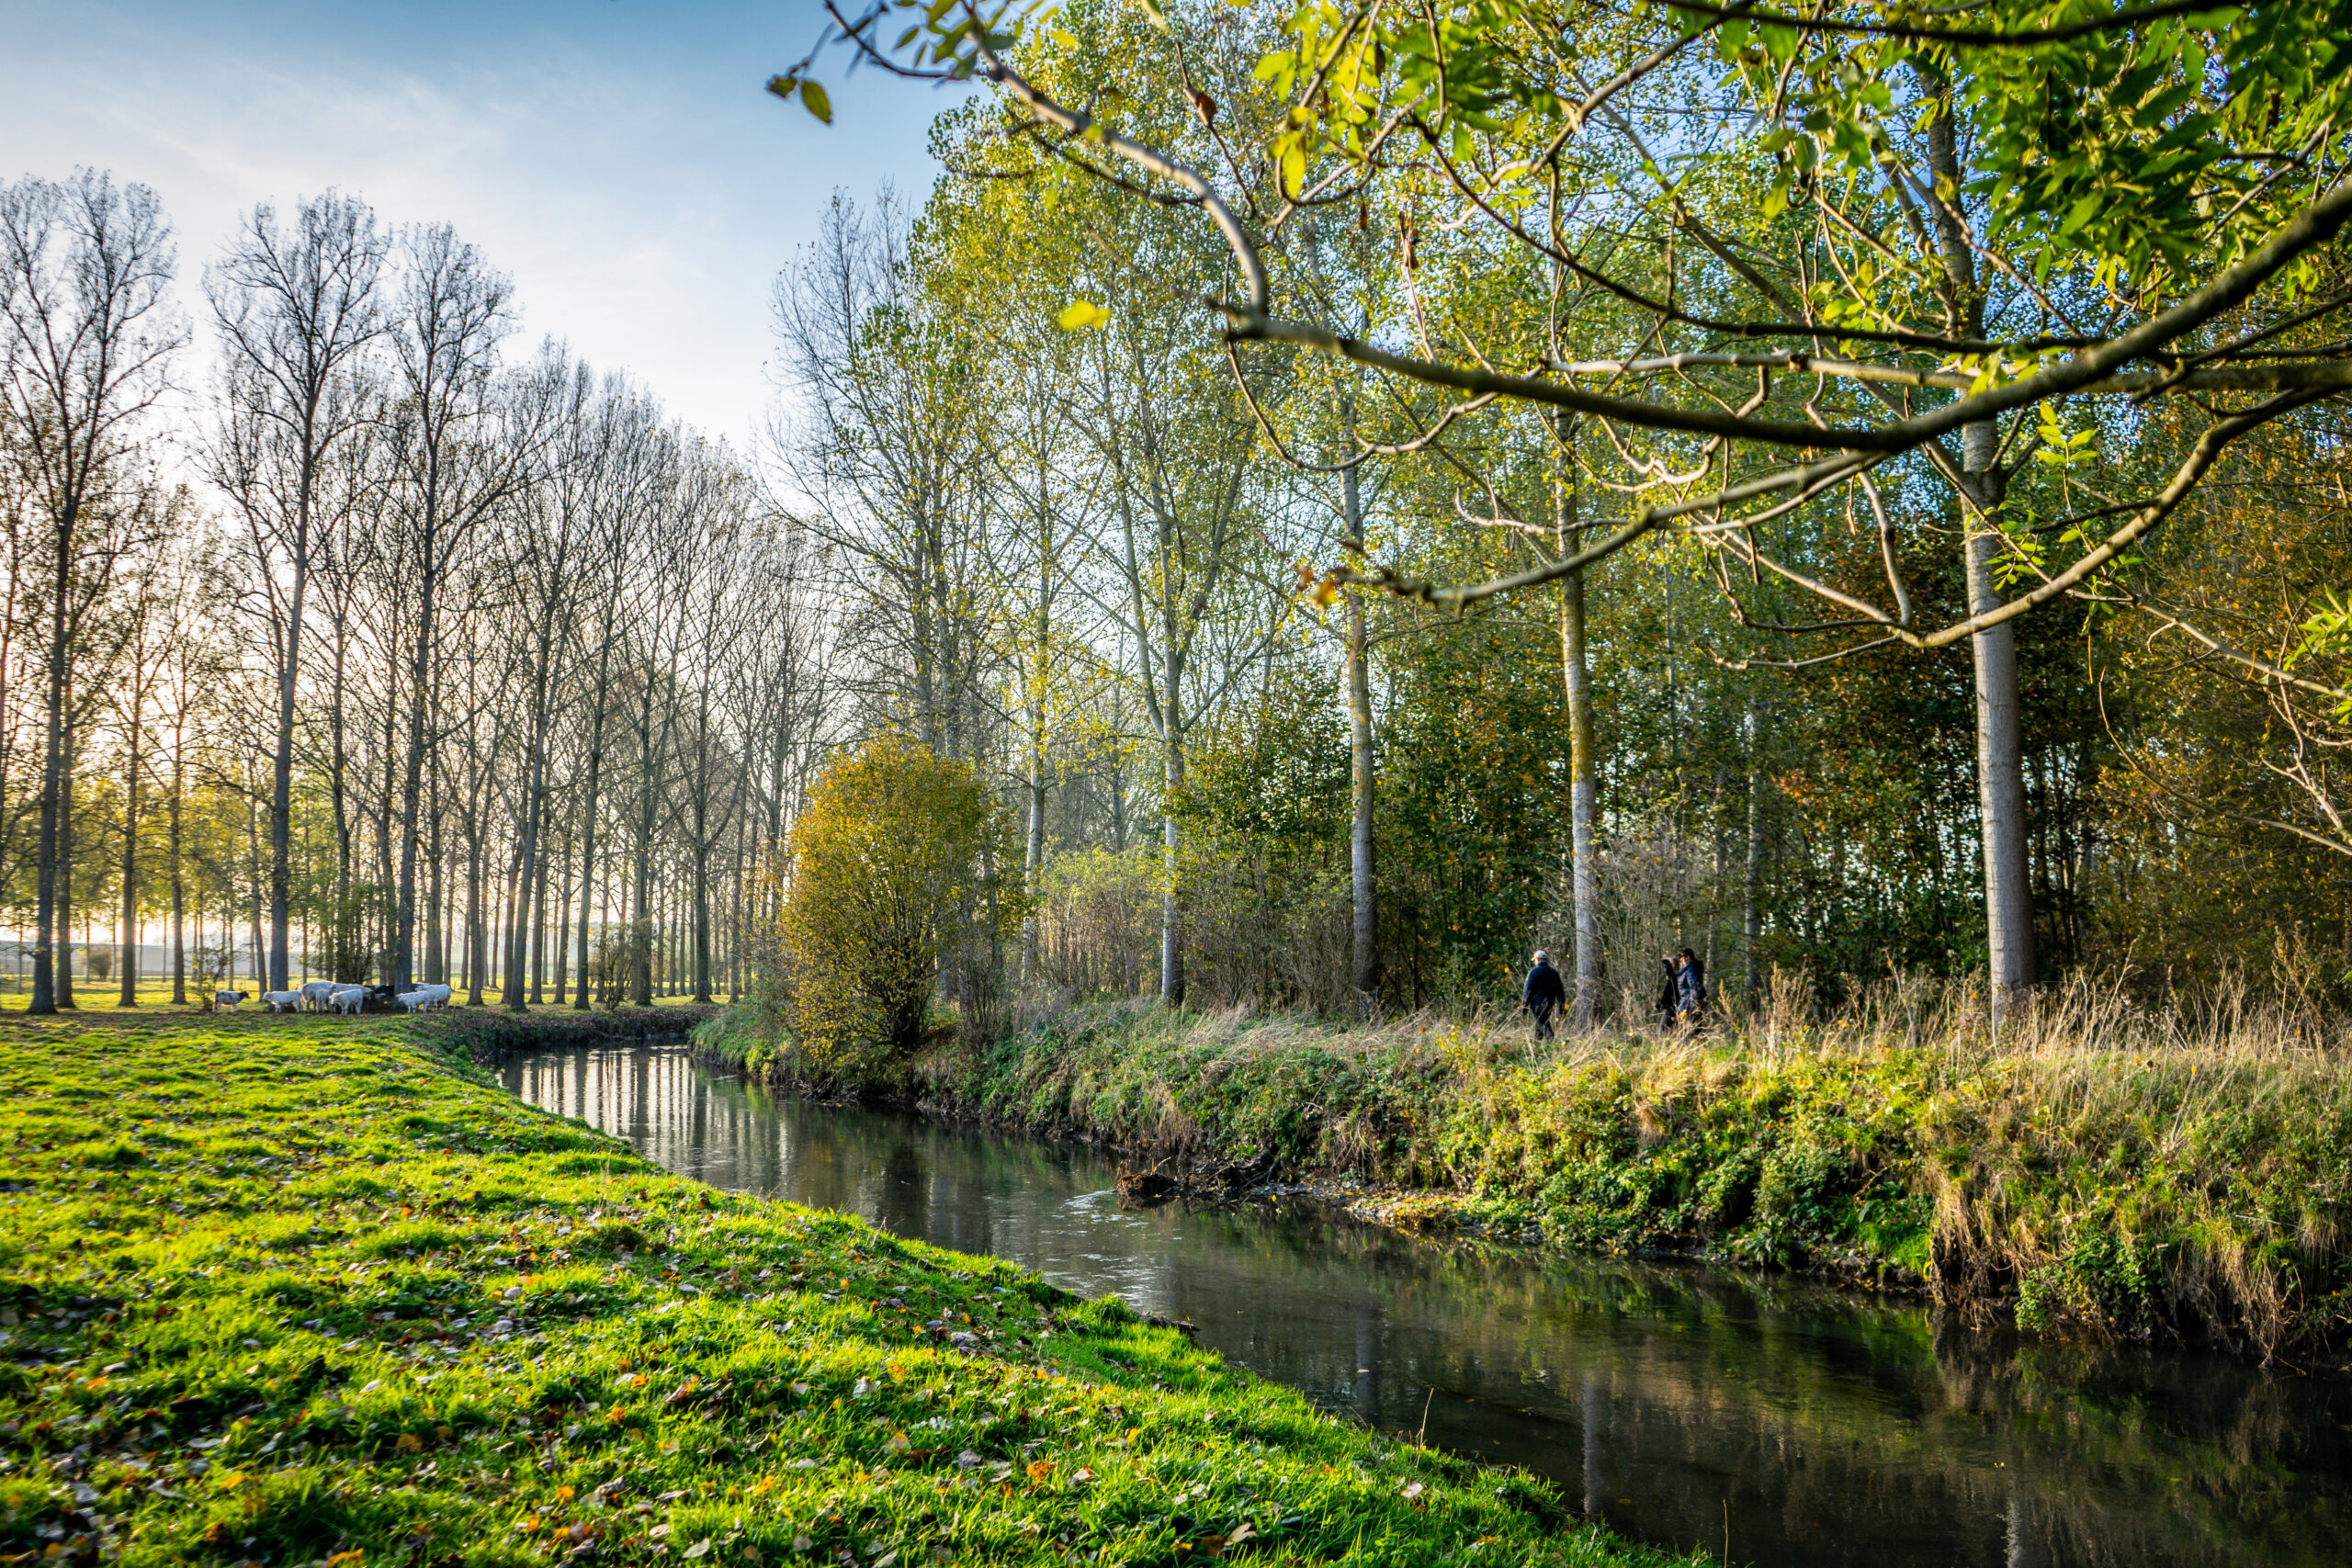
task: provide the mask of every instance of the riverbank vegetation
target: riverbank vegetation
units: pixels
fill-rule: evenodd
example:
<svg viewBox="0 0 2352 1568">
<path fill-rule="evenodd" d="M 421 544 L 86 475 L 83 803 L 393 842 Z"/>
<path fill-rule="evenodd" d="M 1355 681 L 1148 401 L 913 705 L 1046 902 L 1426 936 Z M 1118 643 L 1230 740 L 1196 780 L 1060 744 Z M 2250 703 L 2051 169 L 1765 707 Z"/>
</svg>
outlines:
<svg viewBox="0 0 2352 1568">
<path fill-rule="evenodd" d="M 855 722 L 989 772 L 1023 829 L 1021 940 L 939 964 L 939 1013 L 920 1046 L 830 1074 L 790 1032 L 790 967 L 705 1040 L 767 1070 L 1168 1148 L 1396 1184 L 1435 1206 L 1587 1246 L 1675 1249 L 1905 1281 L 2050 1329 L 2217 1340 L 2274 1354 L 2345 1337 L 2344 1052 L 2352 1004 L 2352 612 L 2345 608 L 2347 343 L 2351 56 L 2312 12 L 1995 3 L 1964 28 L 1858 6 L 1817 13 L 1503 0 L 1397 15 L 1374 5 L 1028 6 L 838 24 L 769 86 L 830 117 L 820 77 L 842 56 L 984 88 L 935 129 L 947 168 L 918 205 L 837 198 L 824 238 L 778 279 L 781 366 L 808 411 L 775 445 L 804 524 L 853 561 L 857 621 L 891 656 L 866 665 Z M 1506 1049 L 1493 1029 L 1538 947 L 1560 955 L 1574 1027 L 1549 1048 Z M 1687 951 L 1711 991 L 1660 1038 L 1660 955 Z"/>
<path fill-rule="evenodd" d="M 983 28 L 953 6 L 896 48 L 991 52 L 989 97 L 942 101 L 937 179 L 901 197 L 838 193 L 814 245 L 778 261 L 773 322 L 784 403 L 752 452 L 679 428 L 626 376 L 520 346 L 496 262 L 424 213 L 380 215 L 348 192 L 246 210 L 229 233 L 172 236 L 167 193 L 94 175 L 13 180 L 0 492 L 14 591 L 0 608 L 0 874 L 51 1001 L 145 974 L 439 977 L 514 1006 L 733 997 L 762 984 L 795 820 L 830 758 L 888 731 L 972 771 L 1012 812 L 1028 925 L 971 985 L 1268 1007 L 1467 1010 L 1504 998 L 1532 946 L 1559 953 L 1587 1010 L 1637 1013 L 1663 948 L 1690 945 L 1744 1001 L 1779 967 L 1837 976 L 1986 972 L 1997 988 L 2121 971 L 2143 994 L 2287 957 L 2295 987 L 2352 1001 L 2352 841 L 2345 838 L 2346 485 L 2340 99 L 2352 62 L 2311 7 L 2069 7 L 2063 45 L 2025 45 L 2045 6 L 2012 0 L 1965 38 L 1876 17 L 1751 19 L 1686 4 L 1449 10 L 1459 38 L 1522 24 L 1545 45 L 1527 57 L 1386 38 L 1385 11 L 1264 4 L 1013 7 Z M 1212 181 L 1237 227 L 1205 221 L 1197 190 L 1150 203 L 1048 149 L 1054 104 L 1081 104 Z M 2034 162 L 2049 115 L 2109 137 L 2075 161 Z M 221 376 L 186 403 L 160 400 L 202 335 Z M 101 252 L 129 289 L 110 306 L 70 286 Z M 119 354 L 51 364 L 43 347 L 104 329 Z M 1363 114 L 1408 139 L 1373 158 L 1339 129 Z M 196 470 L 183 491 L 152 460 L 177 434 Z M 304 311 L 302 279 L 339 279 L 333 319 Z M 1316 37 L 1346 55 L 1345 81 L 1298 62 Z M 174 275 L 203 289 L 195 330 L 174 312 Z"/>
<path fill-rule="evenodd" d="M 1930 1292 L 1950 1309 L 2057 1333 L 2215 1343 L 2265 1356 L 2323 1353 L 2352 1342 L 2352 1066 L 2314 1043 L 2317 1021 L 2221 992 L 2199 1017 L 2147 1010 L 2117 993 L 2078 987 L 1995 1030 L 1980 993 L 1920 982 L 1868 987 L 1851 1009 L 1821 1020 L 1802 984 L 1736 1028 L 1668 1037 L 1592 1032 L 1535 1043 L 1525 1023 L 1416 1016 L 1371 1026 L 1243 1011 L 1183 1014 L 1133 1002 L 1057 1009 L 986 1044 L 940 1043 L 857 1088 L 1040 1133 L 1105 1139 L 1172 1168 L 1251 1167 L 1256 1180 L 1307 1179 L 1367 1213 L 1408 1227 L 1470 1228 L 1590 1249 L 1685 1254 Z M 751 1028 L 741 1014 L 704 1027 L 707 1044 L 742 1062 Z M 788 1075 L 793 1064 L 770 1051 L 749 1065 Z"/>
<path fill-rule="evenodd" d="M 894 1240 L 856 1220 L 717 1191 L 654 1170 L 616 1141 L 521 1105 L 402 1025 L 336 1030 L 297 1019 L 100 1027 L 11 1023 L 0 1031 L 6 1186 L 0 1192 L 0 1536 L 10 1552 L 78 1563 L 650 1562 L 1179 1562 L 1243 1554 L 1272 1563 L 1662 1562 L 1574 1522 L 1549 1487 L 1347 1427 L 1108 1302 L 1079 1302 L 1009 1267 Z"/>
</svg>

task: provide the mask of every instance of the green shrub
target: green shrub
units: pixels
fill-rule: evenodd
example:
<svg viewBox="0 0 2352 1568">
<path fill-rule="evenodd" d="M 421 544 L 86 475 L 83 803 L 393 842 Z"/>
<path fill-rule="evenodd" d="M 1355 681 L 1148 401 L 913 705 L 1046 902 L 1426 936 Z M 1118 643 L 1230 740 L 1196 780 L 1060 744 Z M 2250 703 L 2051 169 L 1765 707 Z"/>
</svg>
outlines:
<svg viewBox="0 0 2352 1568">
<path fill-rule="evenodd" d="M 1021 923 L 1020 890 L 1003 869 L 1019 863 L 1007 840 L 1005 817 L 994 794 L 962 762 L 939 757 L 905 738 L 885 735 L 838 760 L 820 777 L 794 827 L 778 946 L 786 979 L 786 1013 L 805 1070 L 819 1078 L 853 1083 L 911 1055 L 920 1043 L 943 960 L 968 983 L 992 981 L 1003 939 Z"/>
</svg>

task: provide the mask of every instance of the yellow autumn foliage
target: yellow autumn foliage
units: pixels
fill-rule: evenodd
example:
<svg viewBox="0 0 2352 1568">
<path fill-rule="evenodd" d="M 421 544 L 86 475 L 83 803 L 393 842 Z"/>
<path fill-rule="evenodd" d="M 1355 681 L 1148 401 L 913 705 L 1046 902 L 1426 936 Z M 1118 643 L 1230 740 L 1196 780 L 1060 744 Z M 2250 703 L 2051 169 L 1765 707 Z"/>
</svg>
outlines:
<svg viewBox="0 0 2352 1568">
<path fill-rule="evenodd" d="M 886 734 L 841 757 L 820 776 L 794 829 L 779 943 L 788 982 L 786 1010 L 807 1071 L 817 1077 L 853 1079 L 918 1046 L 945 962 L 964 976 L 987 967 L 1020 919 L 1018 886 L 1001 804 L 966 764 L 937 755 L 908 738 Z"/>
</svg>

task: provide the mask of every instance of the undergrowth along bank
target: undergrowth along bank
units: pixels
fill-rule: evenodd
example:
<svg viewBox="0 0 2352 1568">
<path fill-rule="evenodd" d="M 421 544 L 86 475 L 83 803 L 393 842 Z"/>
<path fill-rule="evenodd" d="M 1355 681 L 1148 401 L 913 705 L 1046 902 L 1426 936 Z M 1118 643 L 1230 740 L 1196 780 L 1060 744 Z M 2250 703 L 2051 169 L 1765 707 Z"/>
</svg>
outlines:
<svg viewBox="0 0 2352 1568">
<path fill-rule="evenodd" d="M 1572 1518 L 1552 1488 L 1346 1427 L 1110 1302 L 1080 1302 L 1011 1268 L 895 1240 L 855 1219 L 715 1191 L 655 1171 L 616 1141 L 517 1103 L 413 1024 L 285 1018 L 82 1029 L 46 1021 L 0 1028 L 0 1543 L 14 1561 L 263 1565 L 846 1562 L 885 1568 L 939 1562 L 1171 1564 L 1243 1553 L 1273 1563 L 1663 1563 Z"/>
<path fill-rule="evenodd" d="M 2244 1009 L 2199 1023 L 2142 1011 L 2086 987 L 2053 998 L 1998 1038 L 1966 991 L 1888 987 L 1838 1020 L 1770 1011 L 1744 1030 L 1667 1040 L 1594 1033 L 1534 1045 L 1525 1026 L 1415 1018 L 1368 1027 L 1295 1016 L 1197 1015 L 1136 1002 L 1058 1009 L 987 1046 L 942 1045 L 860 1088 L 1050 1134 L 1082 1134 L 1140 1151 L 1237 1163 L 1271 1156 L 1288 1171 L 1380 1184 L 1380 1214 L 1409 1224 L 1478 1226 L 1598 1250 L 1673 1252 L 1928 1291 L 1951 1308 L 2014 1316 L 2032 1330 L 2212 1342 L 2267 1356 L 2343 1349 L 2352 1333 L 2352 1063 L 2300 1019 Z M 713 1054 L 775 1076 L 790 1066 L 751 1013 L 738 1010 L 697 1033 Z"/>
</svg>

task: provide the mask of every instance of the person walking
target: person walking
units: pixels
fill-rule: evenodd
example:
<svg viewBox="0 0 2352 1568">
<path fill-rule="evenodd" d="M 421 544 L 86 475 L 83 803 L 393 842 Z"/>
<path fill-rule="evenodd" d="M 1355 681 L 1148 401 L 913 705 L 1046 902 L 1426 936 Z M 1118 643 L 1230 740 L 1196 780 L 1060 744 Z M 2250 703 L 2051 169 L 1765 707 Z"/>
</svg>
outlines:
<svg viewBox="0 0 2352 1568">
<path fill-rule="evenodd" d="M 1562 976 L 1552 964 L 1547 952 L 1538 949 L 1532 955 L 1532 964 L 1522 987 L 1522 1006 L 1534 1014 L 1534 1038 L 1540 1042 L 1553 1037 L 1552 1017 L 1566 1001 L 1567 992 Z"/>
<path fill-rule="evenodd" d="M 1675 976 L 1677 1013 L 1683 1021 L 1694 1026 L 1702 1021 L 1706 1002 L 1704 966 L 1691 948 L 1685 946 L 1679 950 L 1679 964 Z"/>
<path fill-rule="evenodd" d="M 1662 972 L 1661 987 L 1654 1004 L 1662 1032 L 1672 1032 L 1679 1015 L 1680 988 L 1679 961 L 1673 953 L 1667 953 L 1661 957 Z"/>
</svg>

